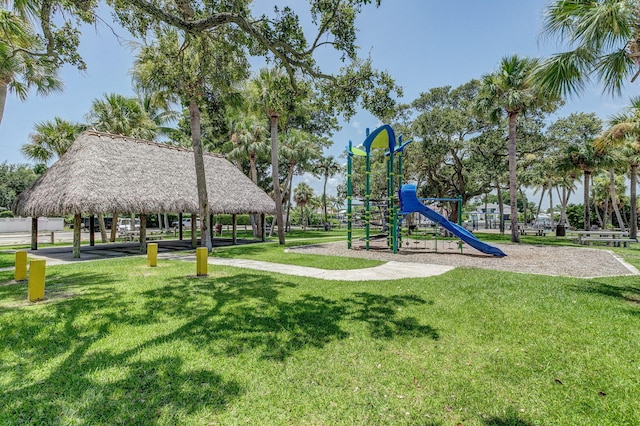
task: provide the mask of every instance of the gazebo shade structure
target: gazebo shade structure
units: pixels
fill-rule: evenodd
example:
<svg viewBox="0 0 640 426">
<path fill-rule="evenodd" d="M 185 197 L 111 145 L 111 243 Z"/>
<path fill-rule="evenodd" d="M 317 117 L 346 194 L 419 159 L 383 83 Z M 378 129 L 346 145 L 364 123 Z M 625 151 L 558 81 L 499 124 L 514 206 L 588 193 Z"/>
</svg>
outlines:
<svg viewBox="0 0 640 426">
<path fill-rule="evenodd" d="M 199 209 L 193 151 L 176 146 L 94 131 L 86 131 L 79 136 L 68 151 L 41 176 L 33 185 L 18 196 L 13 208 L 15 215 L 37 217 L 77 214 L 124 213 L 134 212 L 144 214 L 160 212 L 181 212 L 198 214 Z M 223 156 L 205 153 L 204 160 L 209 202 L 212 214 L 271 214 L 276 210 L 274 201 Z"/>
</svg>

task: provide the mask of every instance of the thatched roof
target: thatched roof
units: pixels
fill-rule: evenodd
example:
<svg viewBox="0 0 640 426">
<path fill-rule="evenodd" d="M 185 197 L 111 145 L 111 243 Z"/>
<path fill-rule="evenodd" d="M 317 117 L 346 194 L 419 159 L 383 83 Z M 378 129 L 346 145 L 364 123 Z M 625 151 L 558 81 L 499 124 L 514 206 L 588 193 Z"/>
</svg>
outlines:
<svg viewBox="0 0 640 426">
<path fill-rule="evenodd" d="M 198 200 L 193 150 L 95 131 L 88 131 L 81 134 L 66 153 L 43 174 L 33 185 L 18 196 L 13 208 L 14 213 L 21 216 L 41 217 L 73 214 L 122 213 L 138 213 L 175 212 L 198 213 Z M 208 196 L 212 214 L 274 213 L 275 208 L 274 201 L 223 156 L 205 153 L 204 157 Z"/>
</svg>

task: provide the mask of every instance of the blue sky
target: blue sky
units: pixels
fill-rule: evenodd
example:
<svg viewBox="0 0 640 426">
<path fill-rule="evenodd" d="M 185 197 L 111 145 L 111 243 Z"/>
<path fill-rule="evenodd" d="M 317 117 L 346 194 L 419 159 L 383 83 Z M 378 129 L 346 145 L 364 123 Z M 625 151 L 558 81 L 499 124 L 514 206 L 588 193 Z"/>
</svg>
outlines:
<svg viewBox="0 0 640 426">
<path fill-rule="evenodd" d="M 369 5 L 358 18 L 358 42 L 362 56 L 371 55 L 376 68 L 388 71 L 404 89 L 403 102 L 409 102 L 431 88 L 446 85 L 457 86 L 495 70 L 502 56 L 514 54 L 533 57 L 547 56 L 562 49 L 555 41 L 541 38 L 543 14 L 549 0 L 384 0 L 379 8 Z M 35 123 L 52 119 L 56 116 L 72 121 L 82 121 L 93 99 L 102 97 L 105 92 L 133 95 L 129 72 L 134 54 L 131 47 L 131 38 L 125 30 L 113 28 L 120 38 L 116 37 L 111 29 L 99 24 L 95 27 L 87 27 L 83 30 L 81 52 L 89 68 L 83 74 L 71 67 L 65 67 L 60 74 L 65 84 L 65 92 L 46 97 L 33 94 L 24 102 L 9 94 L 0 131 L 0 162 L 28 163 L 19 150 L 26 143 Z M 552 119 L 566 116 L 577 111 L 594 112 L 604 119 L 619 111 L 631 96 L 640 95 L 640 84 L 626 87 L 624 97 L 614 98 L 602 94 L 597 86 L 592 87 L 574 99 L 569 99 L 566 104 Z M 373 129 L 380 124 L 369 113 L 361 112 L 343 124 L 343 129 L 334 135 L 334 144 L 327 153 L 338 157 L 350 139 L 356 144 L 362 142 L 367 127 Z M 317 58 L 322 69 L 334 71 L 341 65 L 330 52 L 322 52 Z M 296 179 L 309 182 L 317 191 L 321 191 L 321 183 L 309 176 Z M 297 9 L 305 2 L 278 1 L 279 4 L 290 3 Z M 330 184 L 330 193 L 338 181 L 334 180 Z"/>
</svg>

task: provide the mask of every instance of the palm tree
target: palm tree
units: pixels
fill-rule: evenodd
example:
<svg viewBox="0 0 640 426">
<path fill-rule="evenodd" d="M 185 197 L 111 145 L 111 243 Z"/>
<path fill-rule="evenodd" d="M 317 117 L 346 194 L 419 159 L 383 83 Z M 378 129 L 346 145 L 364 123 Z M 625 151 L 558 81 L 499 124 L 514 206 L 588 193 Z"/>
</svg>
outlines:
<svg viewBox="0 0 640 426">
<path fill-rule="evenodd" d="M 290 129 L 285 133 L 281 135 L 279 149 L 279 156 L 288 166 L 285 183 L 282 189 L 283 203 L 285 198 L 287 199 L 287 210 L 290 210 L 291 205 L 293 178 L 295 174 L 301 174 L 308 169 L 309 162 L 320 156 L 320 146 L 314 143 L 313 137 L 308 133 L 298 129 Z"/>
<path fill-rule="evenodd" d="M 248 115 L 242 115 L 235 120 L 231 120 L 230 127 L 230 140 L 233 145 L 233 149 L 229 152 L 228 157 L 237 162 L 239 168 L 242 169 L 241 165 L 244 159 L 249 161 L 249 178 L 256 184 L 258 183 L 257 164 L 259 159 L 266 155 L 269 151 L 269 147 L 267 137 L 267 130 L 263 122 L 259 120 L 254 116 Z M 258 220 L 257 215 L 251 215 L 252 228 L 255 237 L 261 237 L 263 232 L 260 220 Z"/>
<path fill-rule="evenodd" d="M 97 130 L 117 134 L 151 140 L 154 138 L 157 132 L 157 126 L 149 116 L 140 103 L 137 98 L 130 98 L 117 94 L 105 94 L 102 99 L 95 99 L 92 103 L 89 111 L 86 116 L 90 126 Z M 100 230 L 104 241 L 104 222 L 102 214 L 98 214 Z M 110 241 L 115 241 L 117 231 L 116 226 L 112 226 L 111 230 Z M 135 224 L 134 217 L 136 217 L 132 211 L 131 222 L 131 229 L 134 230 Z M 115 212 L 112 219 L 114 224 L 117 223 L 118 216 Z"/>
<path fill-rule="evenodd" d="M 597 148 L 601 151 L 606 151 L 612 149 L 621 149 L 625 151 L 623 157 L 626 158 L 630 168 L 630 204 L 631 208 L 630 217 L 630 238 L 637 238 L 637 224 L 638 220 L 637 211 L 637 190 L 638 168 L 640 164 L 640 97 L 635 97 L 630 99 L 630 104 L 625 112 L 612 117 L 609 121 L 610 126 L 597 141 Z"/>
<path fill-rule="evenodd" d="M 42 44 L 31 28 L 28 22 L 17 15 L 5 9 L 0 9 L 0 122 L 1 124 L 8 93 L 12 92 L 22 100 L 26 99 L 30 90 L 34 87 L 38 94 L 45 95 L 62 90 L 62 83 L 57 74 L 57 64 L 45 55 L 36 54 L 42 50 Z"/>
<path fill-rule="evenodd" d="M 325 224 L 328 223 L 327 204 L 326 190 L 328 179 L 334 176 L 339 173 L 342 169 L 341 165 L 337 162 L 333 156 L 329 156 L 327 157 L 322 157 L 317 161 L 316 165 L 315 170 L 312 174 L 317 178 L 324 178 L 322 201 L 324 217 Z"/>
<path fill-rule="evenodd" d="M 596 75 L 606 92 L 619 94 L 625 80 L 633 75 L 631 82 L 635 80 L 640 73 L 640 38 L 638 22 L 638 5 L 636 1 L 628 0 L 601 0 L 597 1 L 577 0 L 557 0 L 548 7 L 545 15 L 544 30 L 547 35 L 569 41 L 571 50 L 556 54 L 542 62 L 536 71 L 535 78 L 547 92 L 563 95 L 573 94 L 583 90 L 591 75 Z"/>
<path fill-rule="evenodd" d="M 256 103 L 269 118 L 271 142 L 271 162 L 274 196 L 276 207 L 276 221 L 278 225 L 278 232 L 279 244 L 284 245 L 285 241 L 281 190 L 279 181 L 280 179 L 278 159 L 278 127 L 281 123 L 281 119 L 286 119 L 286 115 L 290 110 L 295 97 L 290 82 L 289 77 L 279 68 L 272 69 L 261 69 L 258 76 L 251 80 L 251 86 L 254 97 L 257 101 Z"/>
<path fill-rule="evenodd" d="M 105 94 L 103 98 L 94 100 L 86 117 L 90 125 L 96 130 L 101 131 L 144 139 L 151 140 L 154 138 L 157 132 L 157 126 L 136 98 L 130 98 L 117 94 Z"/>
<path fill-rule="evenodd" d="M 167 124 L 178 120 L 180 117 L 180 112 L 172 109 L 171 110 L 170 101 L 163 96 L 163 93 L 149 93 L 143 89 L 139 88 L 136 88 L 137 96 L 137 100 L 143 111 L 155 125 L 156 135 L 169 136 L 175 133 L 176 129 L 167 126 Z"/>
<path fill-rule="evenodd" d="M 479 110 L 488 113 L 493 120 L 498 121 L 505 113 L 508 119 L 508 146 L 509 168 L 509 189 L 511 209 L 511 241 L 519 242 L 517 204 L 517 182 L 516 169 L 517 165 L 516 132 L 518 115 L 530 109 L 539 108 L 550 111 L 555 108 L 556 98 L 545 97 L 531 81 L 532 72 L 539 62 L 535 59 L 521 58 L 515 55 L 503 58 L 497 72 L 483 76 L 477 104 Z"/>
<path fill-rule="evenodd" d="M 233 145 L 233 149 L 229 152 L 228 156 L 240 163 L 244 160 L 249 160 L 249 177 L 254 183 L 258 184 L 257 165 L 258 161 L 269 152 L 269 146 L 267 137 L 268 133 L 264 122 L 251 115 L 243 115 L 230 122 L 230 140 Z"/>
<path fill-rule="evenodd" d="M 54 158 L 62 156 L 67 151 L 78 136 L 86 128 L 85 124 L 74 123 L 55 117 L 53 121 L 41 122 L 36 123 L 34 127 L 34 132 L 29 135 L 31 142 L 23 145 L 21 149 L 22 153 L 28 158 L 48 165 Z"/>
<path fill-rule="evenodd" d="M 308 221 L 308 214 L 307 216 L 307 220 L 304 219 L 304 209 L 314 196 L 313 190 L 310 186 L 305 183 L 299 183 L 294 192 L 294 197 L 296 204 L 300 207 L 301 217 L 301 222 L 304 230 L 305 229 Z"/>
</svg>

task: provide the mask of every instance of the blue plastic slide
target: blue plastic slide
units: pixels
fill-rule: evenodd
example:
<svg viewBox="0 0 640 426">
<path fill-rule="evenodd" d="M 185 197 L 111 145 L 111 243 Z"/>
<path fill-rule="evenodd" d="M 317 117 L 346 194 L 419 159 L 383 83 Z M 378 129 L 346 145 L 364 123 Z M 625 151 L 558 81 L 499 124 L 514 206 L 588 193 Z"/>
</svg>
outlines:
<svg viewBox="0 0 640 426">
<path fill-rule="evenodd" d="M 424 205 L 417 199 L 416 186 L 412 184 L 403 184 L 399 192 L 401 214 L 407 214 L 417 212 L 423 215 L 429 219 L 439 224 L 466 243 L 480 251 L 494 256 L 501 257 L 507 256 L 504 252 L 498 248 L 483 242 L 478 239 L 470 232 L 464 228 L 448 220 L 443 216 Z"/>
</svg>

